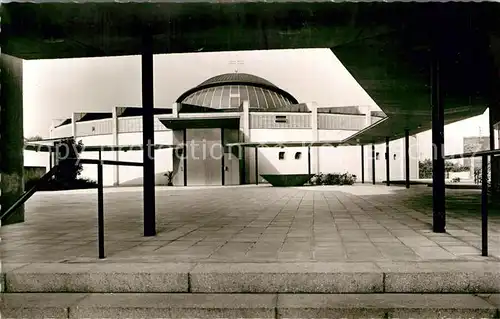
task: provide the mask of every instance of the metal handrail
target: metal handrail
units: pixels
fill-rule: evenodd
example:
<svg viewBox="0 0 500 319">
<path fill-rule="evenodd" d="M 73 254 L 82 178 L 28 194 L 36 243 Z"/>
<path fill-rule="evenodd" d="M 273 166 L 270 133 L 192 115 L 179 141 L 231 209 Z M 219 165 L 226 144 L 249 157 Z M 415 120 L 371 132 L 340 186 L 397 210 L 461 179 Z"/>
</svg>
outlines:
<svg viewBox="0 0 500 319">
<path fill-rule="evenodd" d="M 449 159 L 470 158 L 473 157 L 492 156 L 500 156 L 500 149 L 496 149 L 492 150 L 489 150 L 473 152 L 462 153 L 460 154 L 456 154 L 444 156 L 444 160 Z"/>
<path fill-rule="evenodd" d="M 59 168 L 59 166 L 55 165 L 36 182 L 34 186 L 19 197 L 17 201 L 12 204 L 8 209 L 1 214 L 0 220 L 8 219 L 13 213 L 15 211 L 31 197 L 42 185 L 50 180 Z"/>
<path fill-rule="evenodd" d="M 488 158 L 489 156 L 493 157 L 500 156 L 500 149 L 493 149 L 495 150 L 490 150 L 474 152 L 470 152 L 466 153 L 444 156 L 444 159 L 470 158 L 477 157 L 482 157 L 481 178 L 481 228 L 482 256 L 488 256 L 488 189 Z"/>
</svg>

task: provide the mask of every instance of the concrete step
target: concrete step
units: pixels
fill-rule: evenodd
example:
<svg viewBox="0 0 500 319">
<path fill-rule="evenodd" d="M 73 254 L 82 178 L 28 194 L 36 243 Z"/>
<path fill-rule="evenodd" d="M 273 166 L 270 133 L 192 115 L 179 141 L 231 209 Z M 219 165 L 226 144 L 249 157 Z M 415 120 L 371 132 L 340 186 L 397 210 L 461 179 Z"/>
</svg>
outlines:
<svg viewBox="0 0 500 319">
<path fill-rule="evenodd" d="M 500 293 L 500 263 L 495 261 L 451 261 L 446 262 L 386 262 L 310 263 L 180 263 L 83 263 L 3 264 L 4 292 L 29 293 L 67 292 L 78 293 L 276 293 Z"/>
<path fill-rule="evenodd" d="M 498 318 L 500 295 L 432 294 L 189 294 L 135 293 L 105 294 L 53 293 L 7 293 L 2 296 L 2 303 L 0 307 L 2 318 L 17 318 L 21 319 L 40 318 L 69 319 L 92 318 L 253 318 L 462 318 Z"/>
</svg>

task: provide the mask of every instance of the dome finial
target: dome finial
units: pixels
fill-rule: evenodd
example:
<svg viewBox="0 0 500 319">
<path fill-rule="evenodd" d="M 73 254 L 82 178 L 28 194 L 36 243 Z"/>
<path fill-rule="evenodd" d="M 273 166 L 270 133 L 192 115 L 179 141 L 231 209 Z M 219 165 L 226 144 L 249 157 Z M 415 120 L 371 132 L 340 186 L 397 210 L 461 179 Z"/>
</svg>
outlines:
<svg viewBox="0 0 500 319">
<path fill-rule="evenodd" d="M 242 60 L 233 60 L 229 61 L 229 64 L 232 65 L 243 65 L 244 63 L 244 61 Z M 234 72 L 236 75 L 238 72 L 238 68 L 237 66 Z"/>
</svg>

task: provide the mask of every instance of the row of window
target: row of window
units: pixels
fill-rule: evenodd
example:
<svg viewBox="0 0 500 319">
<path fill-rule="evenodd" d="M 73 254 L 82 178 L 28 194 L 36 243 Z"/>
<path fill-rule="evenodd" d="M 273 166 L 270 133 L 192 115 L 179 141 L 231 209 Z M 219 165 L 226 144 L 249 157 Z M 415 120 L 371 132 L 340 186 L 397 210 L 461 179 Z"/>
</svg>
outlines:
<svg viewBox="0 0 500 319">
<path fill-rule="evenodd" d="M 285 153 L 286 152 L 283 151 L 279 152 L 278 157 L 279 160 L 284 160 L 285 158 Z M 295 160 L 299 160 L 301 158 L 302 154 L 302 152 L 296 152 L 294 158 Z"/>
<path fill-rule="evenodd" d="M 378 152 L 376 152 L 375 157 L 376 160 L 379 160 L 380 158 L 380 153 Z M 397 154 L 393 154 L 393 160 L 396 160 L 397 158 Z"/>
</svg>

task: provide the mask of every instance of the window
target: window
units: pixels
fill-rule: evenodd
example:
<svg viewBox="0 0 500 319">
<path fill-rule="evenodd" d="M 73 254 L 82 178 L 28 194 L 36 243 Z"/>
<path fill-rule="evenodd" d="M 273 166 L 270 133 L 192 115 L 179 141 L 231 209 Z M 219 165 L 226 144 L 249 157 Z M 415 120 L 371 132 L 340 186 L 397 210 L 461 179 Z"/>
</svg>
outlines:
<svg viewBox="0 0 500 319">
<path fill-rule="evenodd" d="M 393 156 L 393 160 L 396 160 L 397 157 L 395 153 Z"/>
<path fill-rule="evenodd" d="M 279 160 L 284 160 L 285 156 L 285 152 L 281 151 L 279 153 Z"/>
<path fill-rule="evenodd" d="M 301 158 L 301 154 L 303 153 L 299 152 L 296 152 L 295 155 L 295 159 L 298 160 Z"/>
<path fill-rule="evenodd" d="M 275 118 L 275 123 L 287 123 L 287 117 L 282 115 L 277 115 Z"/>
<path fill-rule="evenodd" d="M 380 155 L 379 152 L 376 152 L 376 160 L 379 160 L 380 159 Z"/>
</svg>

